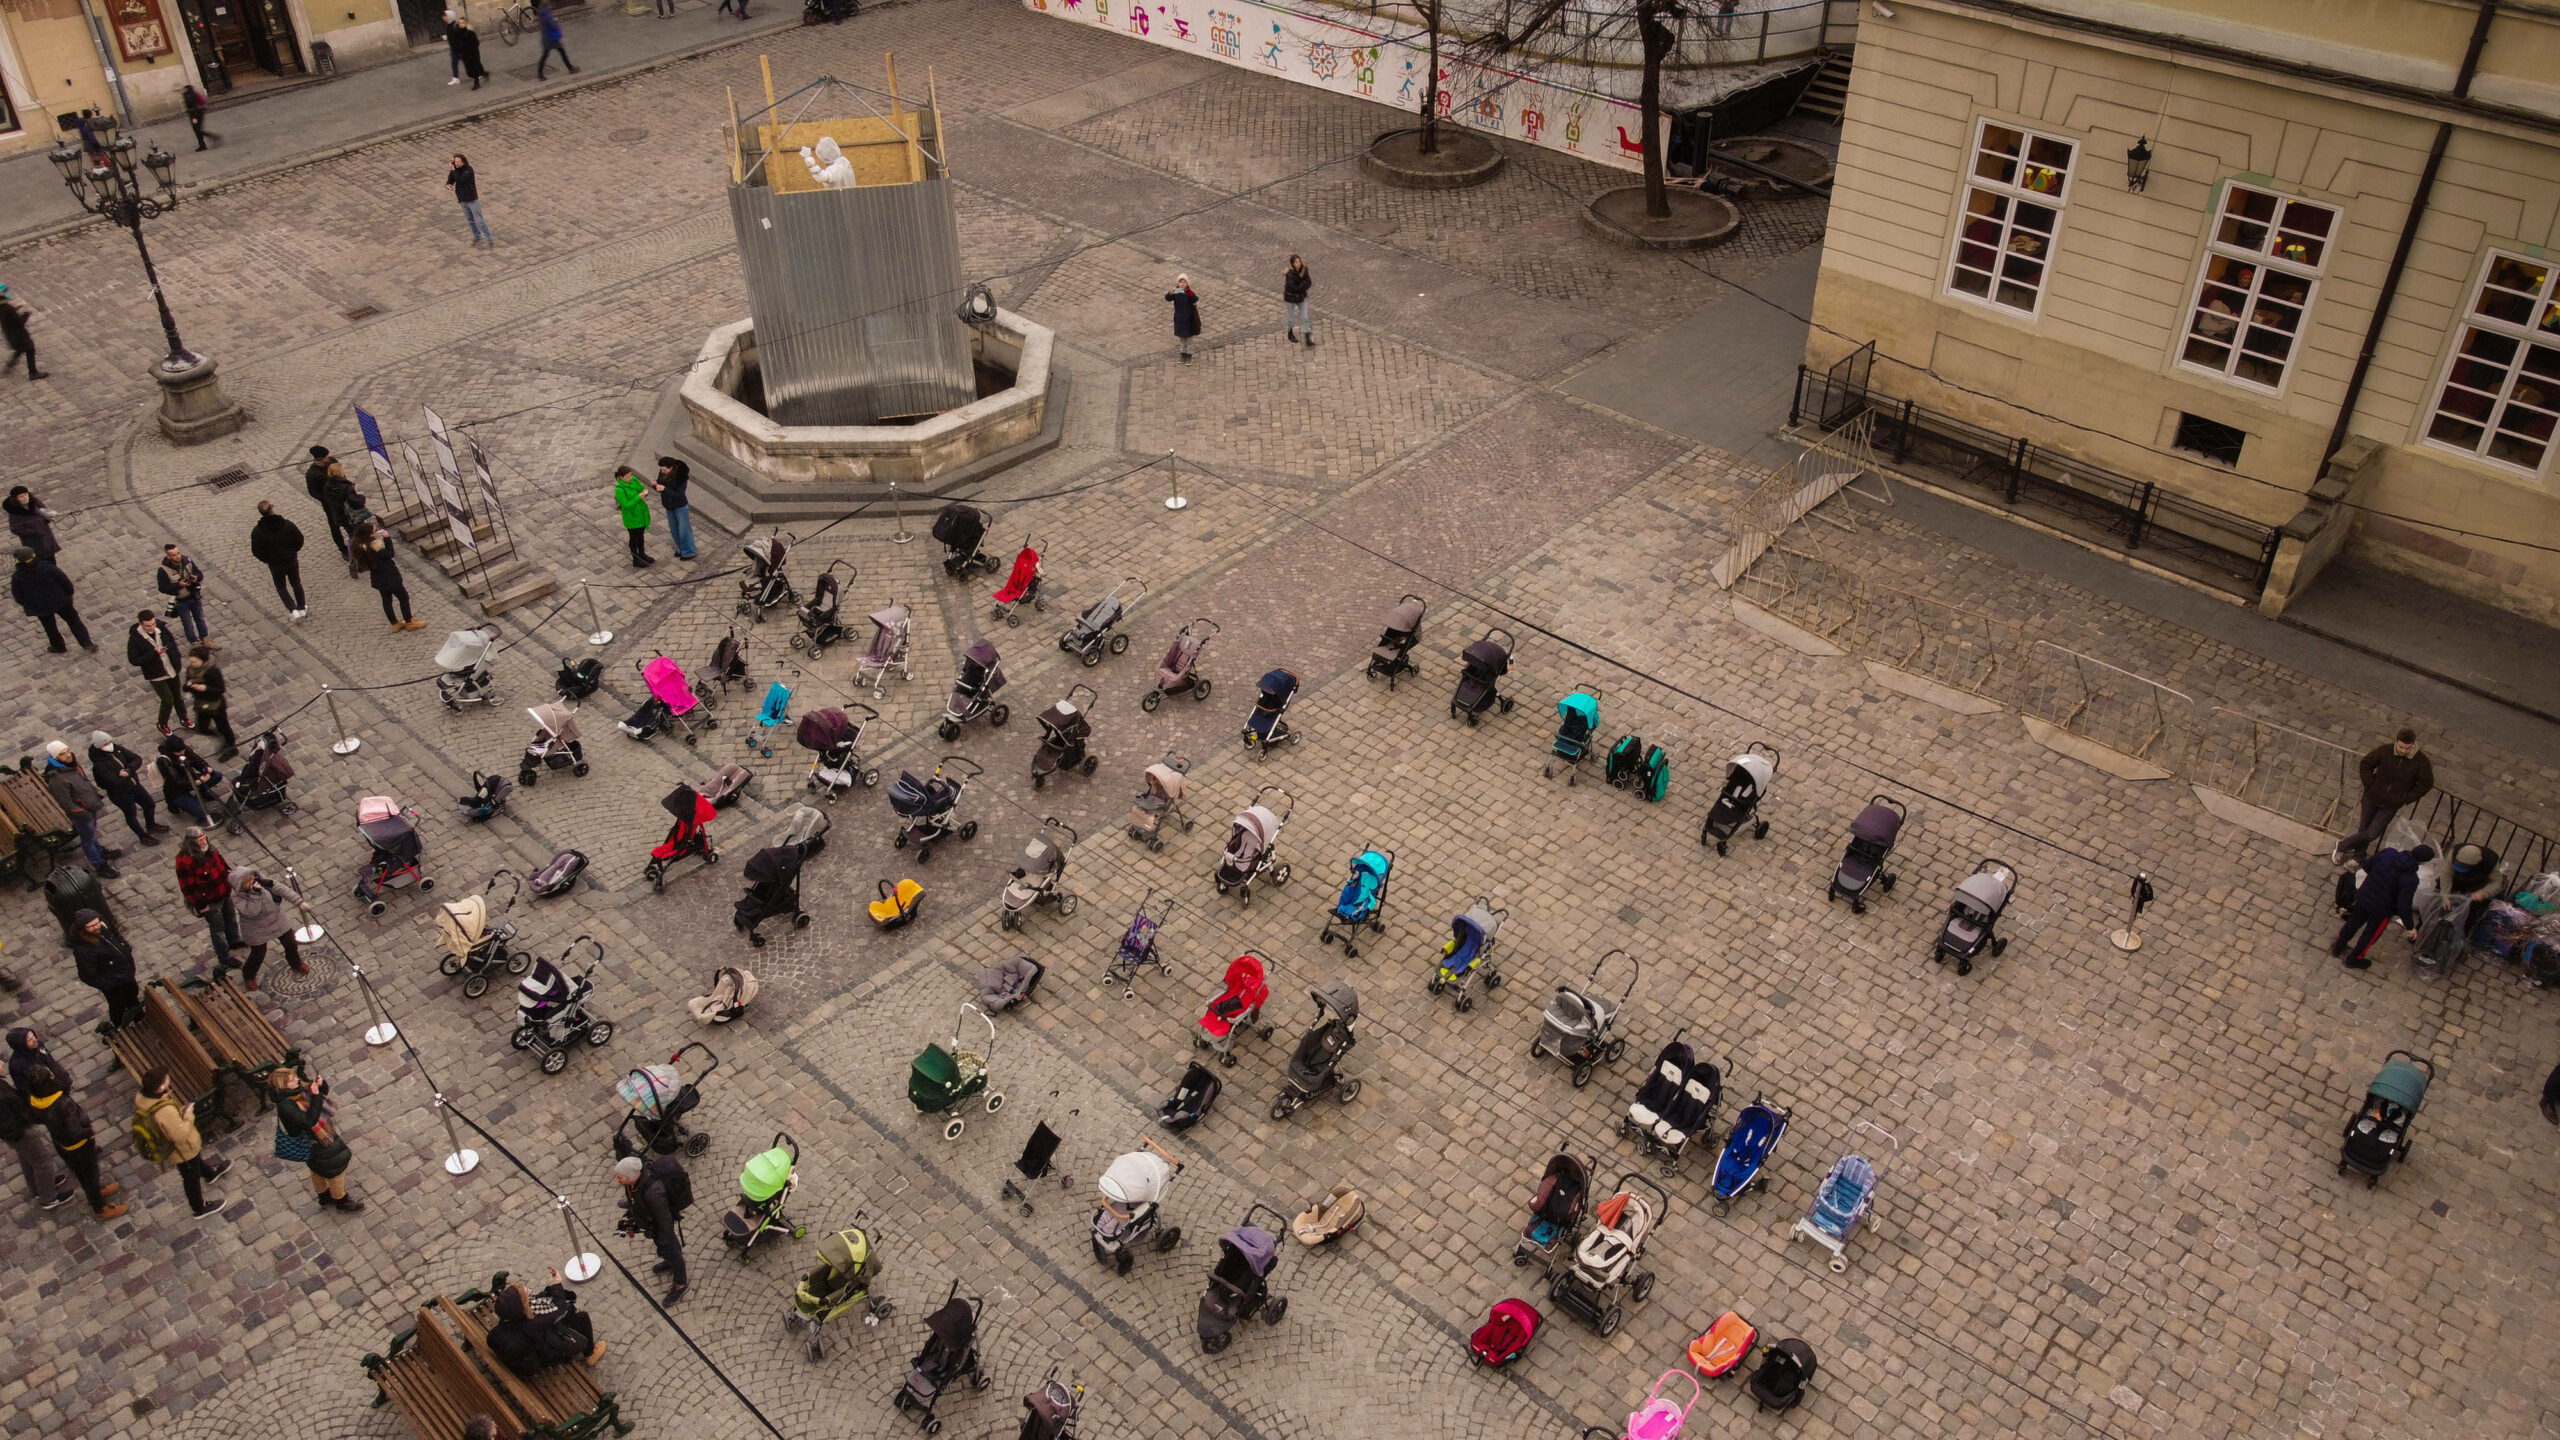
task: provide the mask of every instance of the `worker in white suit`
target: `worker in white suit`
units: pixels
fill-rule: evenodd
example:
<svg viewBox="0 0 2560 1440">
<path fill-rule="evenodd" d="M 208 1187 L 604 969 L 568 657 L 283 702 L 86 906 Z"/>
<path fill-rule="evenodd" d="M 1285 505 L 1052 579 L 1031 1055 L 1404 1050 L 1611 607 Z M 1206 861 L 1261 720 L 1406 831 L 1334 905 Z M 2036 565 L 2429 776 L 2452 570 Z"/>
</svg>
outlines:
<svg viewBox="0 0 2560 1440">
<path fill-rule="evenodd" d="M 856 188 L 855 170 L 851 159 L 843 155 L 837 141 L 831 137 L 821 137 L 814 148 L 804 147 L 798 152 L 817 183 L 827 189 L 846 190 Z"/>
</svg>

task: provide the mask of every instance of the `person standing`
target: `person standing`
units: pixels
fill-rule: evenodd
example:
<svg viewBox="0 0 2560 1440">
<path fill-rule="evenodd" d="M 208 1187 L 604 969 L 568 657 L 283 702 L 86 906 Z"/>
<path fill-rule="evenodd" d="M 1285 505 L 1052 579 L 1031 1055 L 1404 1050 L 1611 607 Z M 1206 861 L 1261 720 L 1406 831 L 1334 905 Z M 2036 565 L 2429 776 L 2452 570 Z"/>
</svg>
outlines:
<svg viewBox="0 0 2560 1440">
<path fill-rule="evenodd" d="M 471 88 L 476 91 L 489 76 L 482 59 L 480 38 L 466 17 L 458 16 L 448 34 L 448 43 L 458 54 L 462 71 L 472 82 Z"/>
<path fill-rule="evenodd" d="M 449 86 L 459 85 L 463 72 L 463 49 L 461 41 L 462 27 L 467 24 L 462 3 L 445 8 L 442 16 L 449 53 Z"/>
<path fill-rule="evenodd" d="M 554 54 L 558 54 L 569 73 L 578 73 L 578 69 L 567 55 L 559 22 L 548 0 L 538 0 L 536 14 L 542 38 L 542 50 L 537 63 L 537 79 L 547 78 L 547 61 Z"/>
<path fill-rule="evenodd" d="M 200 568 L 174 542 L 166 546 L 156 576 L 157 589 L 172 598 L 170 611 L 179 621 L 186 640 L 192 642 L 204 640 L 209 632 L 202 605 L 203 575 Z"/>
<path fill-rule="evenodd" d="M 319 1206 L 350 1214 L 363 1212 L 365 1204 L 349 1194 L 345 1176 L 351 1162 L 351 1151 L 338 1132 L 326 1080 L 315 1078 L 306 1082 L 296 1070 L 288 1067 L 270 1072 L 270 1084 L 275 1090 L 278 1159 L 301 1159 L 307 1166 Z"/>
<path fill-rule="evenodd" d="M 1185 274 L 1177 274 L 1174 288 L 1163 297 L 1173 305 L 1173 326 L 1181 360 L 1188 362 L 1192 357 L 1192 340 L 1202 332 L 1197 295 Z"/>
<path fill-rule="evenodd" d="M 294 930 L 303 899 L 295 892 L 267 881 L 257 870 L 245 867 L 239 872 L 232 896 L 241 940 L 248 946 L 248 955 L 242 967 L 243 988 L 251 993 L 259 990 L 258 976 L 270 944 L 280 943 L 286 960 L 294 975 L 308 975 L 308 965 L 300 956 Z"/>
<path fill-rule="evenodd" d="M 11 297 L 7 283 L 0 283 L 0 338 L 5 338 L 11 354 L 7 363 L 0 366 L 0 374 L 15 366 L 19 358 L 23 356 L 30 381 L 48 378 L 48 373 L 37 368 L 36 353 L 28 322 L 32 312 L 31 308 Z"/>
<path fill-rule="evenodd" d="M 51 1210 L 69 1202 L 77 1190 L 72 1181 L 60 1172 L 49 1135 L 14 1084 L 0 1088 L 0 1140 L 6 1140 L 15 1150 L 30 1198 L 40 1209 Z"/>
<path fill-rule="evenodd" d="M 68 574 L 32 546 L 22 545 L 15 548 L 16 565 L 12 576 L 12 594 L 22 611 L 38 621 L 47 638 L 49 653 L 68 653 L 61 629 L 66 626 L 85 652 L 97 650 L 75 608 L 75 587 Z"/>
<path fill-rule="evenodd" d="M 2392 741 L 2367 752 L 2357 764 L 2362 793 L 2362 813 L 2358 830 L 2333 846 L 2332 863 L 2343 866 L 2361 859 L 2371 845 L 2380 839 L 2399 810 L 2420 800 L 2435 787 L 2430 759 L 2419 749 L 2415 730 L 2402 727 Z"/>
<path fill-rule="evenodd" d="M 689 1285 L 679 1226 L 681 1213 L 692 1201 L 690 1179 L 675 1156 L 667 1155 L 644 1160 L 637 1155 L 617 1161 L 613 1174 L 624 1190 L 622 1232 L 649 1237 L 659 1257 L 652 1272 L 670 1275 L 670 1287 L 661 1303 L 670 1307 L 684 1296 Z"/>
<path fill-rule="evenodd" d="M 220 642 L 207 640 L 190 648 L 181 686 L 192 698 L 195 712 L 194 727 L 197 734 L 218 735 L 224 743 L 214 758 L 226 761 L 239 753 L 236 738 L 227 714 L 227 685 L 222 670 L 213 657 Z"/>
<path fill-rule="evenodd" d="M 126 1214 L 127 1206 L 109 1202 L 120 1189 L 120 1182 L 102 1180 L 94 1129 L 84 1110 L 67 1092 L 67 1080 L 51 1067 L 37 1067 L 27 1075 L 25 1100 L 31 1112 L 50 1137 L 57 1157 L 76 1177 L 98 1220 L 113 1220 Z"/>
<path fill-rule="evenodd" d="M 230 868 L 203 827 L 189 827 L 173 860 L 182 899 L 207 926 L 212 948 L 214 977 L 218 979 L 229 970 L 232 951 L 245 948 L 232 898 Z"/>
<path fill-rule="evenodd" d="M 362 496 L 340 462 L 334 458 L 329 463 L 323 490 L 341 520 L 344 530 L 338 544 L 340 558 L 348 563 L 350 578 L 361 578 L 365 568 L 361 547 L 376 527 L 376 523 Z"/>
<path fill-rule="evenodd" d="M 675 18 L 675 0 L 655 0 L 655 11 L 657 18 Z"/>
<path fill-rule="evenodd" d="M 474 245 L 487 244 L 494 248 L 494 236 L 487 223 L 478 192 L 475 171 L 464 155 L 456 153 L 452 158 L 446 183 L 465 212 Z M 478 88 L 478 79 L 475 74 L 474 89 Z M 476 41 L 474 62 L 476 66 Z"/>
<path fill-rule="evenodd" d="M 1304 343 L 1312 348 L 1313 342 L 1311 311 L 1308 302 L 1312 282 L 1311 272 L 1302 258 L 1293 254 L 1284 273 L 1282 290 L 1289 340 L 1296 341 L 1303 337 Z"/>
<path fill-rule="evenodd" d="M 226 1203 L 220 1195 L 208 1196 L 203 1187 L 230 1170 L 229 1159 L 209 1159 L 204 1152 L 202 1137 L 190 1107 L 177 1097 L 173 1079 L 166 1070 L 152 1069 L 141 1076 L 132 1126 L 138 1146 L 146 1159 L 177 1170 L 194 1219 L 204 1219 L 220 1213 Z M 146 1137 L 156 1138 L 156 1144 L 145 1144 Z"/>
<path fill-rule="evenodd" d="M 2432 846 L 2422 844 L 2409 850 L 2384 849 L 2367 862 L 2350 911 L 2329 950 L 2333 957 L 2340 957 L 2348 968 L 2370 968 L 2369 949 L 2394 918 L 2407 929 L 2415 929 L 2414 904 L 2419 885 L 2419 870 L 2437 854 Z"/>
<path fill-rule="evenodd" d="M 109 1026 L 118 1028 L 139 1018 L 143 1012 L 134 954 L 129 944 L 94 910 L 82 909 L 73 916 L 79 937 L 71 947 L 77 978 L 99 992 L 107 1007 Z"/>
<path fill-rule="evenodd" d="M 386 620 L 394 631 L 423 628 L 424 623 L 414 618 L 404 576 L 397 561 L 390 532 L 379 529 L 365 545 L 372 588 L 378 592 Z"/>
<path fill-rule="evenodd" d="M 2552 1073 L 2547 1077 L 2540 1101 L 2541 1112 L 2548 1122 L 2560 1127 L 2560 1066 L 2556 1066 Z"/>
<path fill-rule="evenodd" d="M 342 473 L 327 446 L 315 444 L 308 448 L 312 461 L 306 468 L 306 490 L 311 499 L 322 509 L 334 547 L 342 557 L 347 553 L 346 519 L 342 506 L 333 498 L 331 481 L 333 474 Z"/>
<path fill-rule="evenodd" d="M 103 878 L 117 878 L 119 874 L 109 862 L 124 856 L 124 850 L 104 848 L 97 837 L 97 821 L 106 805 L 104 794 L 78 767 L 68 746 L 59 740 L 47 743 L 47 760 L 42 775 L 47 791 L 70 820 L 82 852 L 94 871 Z"/>
<path fill-rule="evenodd" d="M 658 494 L 665 513 L 672 543 L 678 560 L 693 561 L 697 553 L 690 520 L 689 495 L 689 464 L 678 458 L 661 455 L 657 461 L 657 476 L 649 485 Z"/>
<path fill-rule="evenodd" d="M 138 612 L 136 623 L 128 633 L 127 652 L 128 663 L 137 668 L 159 697 L 160 707 L 155 727 L 164 735 L 170 734 L 172 717 L 183 723 L 186 719 L 179 679 L 183 669 L 181 640 L 160 622 L 156 612 L 146 608 Z"/>
<path fill-rule="evenodd" d="M 36 550 L 40 558 L 49 562 L 58 559 L 61 549 L 50 524 L 56 515 L 38 499 L 26 485 L 12 487 L 5 501 L 0 501 L 0 512 L 6 513 L 8 528 L 20 543 Z"/>
<path fill-rule="evenodd" d="M 303 537 L 298 527 L 276 512 L 271 501 L 260 500 L 256 506 L 260 518 L 253 524 L 250 539 L 252 557 L 267 565 L 276 591 L 291 620 L 300 621 L 307 614 L 307 605 L 299 570 L 299 553 L 303 545 Z"/>
<path fill-rule="evenodd" d="M 631 562 L 633 568 L 645 568 L 653 565 L 654 561 L 646 552 L 645 539 L 650 521 L 643 483 L 630 466 L 616 466 L 614 497 L 623 527 L 626 531 Z"/>
<path fill-rule="evenodd" d="M 201 152 L 209 148 L 209 137 L 204 125 L 208 107 L 207 99 L 193 84 L 182 86 L 182 103 L 189 123 L 196 139 L 196 151 Z"/>
<path fill-rule="evenodd" d="M 102 730 L 92 732 L 88 755 L 91 779 L 122 814 L 141 845 L 157 846 L 168 829 L 156 819 L 156 804 L 147 788 L 146 777 L 152 771 L 144 758 L 117 743 L 112 735 Z"/>
</svg>

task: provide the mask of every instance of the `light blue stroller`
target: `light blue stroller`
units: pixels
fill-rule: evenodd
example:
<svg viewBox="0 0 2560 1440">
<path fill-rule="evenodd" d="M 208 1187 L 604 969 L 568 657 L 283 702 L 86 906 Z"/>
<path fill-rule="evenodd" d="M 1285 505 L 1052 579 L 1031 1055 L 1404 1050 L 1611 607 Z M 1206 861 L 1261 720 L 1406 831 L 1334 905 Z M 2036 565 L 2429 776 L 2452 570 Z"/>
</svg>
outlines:
<svg viewBox="0 0 2560 1440">
<path fill-rule="evenodd" d="M 1552 759 L 1541 771 L 1549 779 L 1558 771 L 1560 760 L 1570 786 L 1577 783 L 1580 765 L 1592 745 L 1598 726 L 1600 693 L 1596 687 L 1580 686 L 1557 702 L 1559 723 L 1551 744 Z"/>
<path fill-rule="evenodd" d="M 1357 958 L 1356 935 L 1364 924 L 1374 933 L 1383 933 L 1383 905 L 1393 864 L 1392 852 L 1366 847 L 1352 861 L 1350 873 L 1319 939 L 1329 944 L 1339 935 L 1347 958 Z"/>
<path fill-rule="evenodd" d="M 1451 918 L 1452 939 L 1446 943 L 1434 965 L 1434 975 L 1427 988 L 1432 996 L 1454 992 L 1454 1010 L 1464 1014 L 1474 1007 L 1473 984 L 1480 975 L 1487 991 L 1498 987 L 1504 979 L 1492 959 L 1500 930 L 1508 915 L 1507 909 L 1491 908 L 1489 898 L 1481 895 L 1469 909 Z"/>
<path fill-rule="evenodd" d="M 1789 1238 L 1808 1237 L 1830 1253 L 1830 1268 L 1836 1273 L 1845 1273 L 1848 1267 L 1845 1251 L 1848 1241 L 1872 1209 L 1878 1176 L 1872 1164 L 1859 1154 L 1843 1155 L 1819 1186 L 1810 1214 L 1797 1222 Z M 1871 1130 L 1889 1142 L 1898 1155 L 1899 1140 L 1879 1127 L 1862 1121 L 1855 1129 Z"/>
</svg>

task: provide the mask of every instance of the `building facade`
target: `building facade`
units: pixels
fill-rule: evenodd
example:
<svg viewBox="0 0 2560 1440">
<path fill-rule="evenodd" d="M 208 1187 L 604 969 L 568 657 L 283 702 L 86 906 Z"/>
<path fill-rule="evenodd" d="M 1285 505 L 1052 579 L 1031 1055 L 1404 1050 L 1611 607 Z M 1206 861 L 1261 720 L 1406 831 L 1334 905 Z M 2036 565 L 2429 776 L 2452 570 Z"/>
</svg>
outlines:
<svg viewBox="0 0 2560 1440">
<path fill-rule="evenodd" d="M 2270 529 L 2262 608 L 2276 611 L 2340 548 L 2541 619 L 2560 615 L 2560 235 L 2560 10 L 2426 0 L 2333 0 L 2289 7 L 2244 0 L 1866 0 L 1806 363 L 1831 368 L 1870 342 L 1874 408 L 1908 401 L 2165 496 Z"/>
</svg>

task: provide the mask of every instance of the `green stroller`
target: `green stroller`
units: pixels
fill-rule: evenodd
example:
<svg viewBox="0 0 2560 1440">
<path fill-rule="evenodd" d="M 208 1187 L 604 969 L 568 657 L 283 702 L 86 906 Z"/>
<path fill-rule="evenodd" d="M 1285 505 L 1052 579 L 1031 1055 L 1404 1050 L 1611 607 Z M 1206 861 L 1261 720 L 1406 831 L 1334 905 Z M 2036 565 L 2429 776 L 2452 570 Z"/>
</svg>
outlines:
<svg viewBox="0 0 2560 1440">
<path fill-rule="evenodd" d="M 992 1020 L 978 1004 L 964 1001 L 956 1018 L 954 1033 L 948 1044 L 931 1044 L 912 1062 L 907 1096 L 920 1114 L 952 1116 L 941 1131 L 946 1141 L 959 1138 L 966 1122 L 954 1113 L 985 1091 L 984 1108 L 989 1115 L 998 1112 L 1005 1102 L 1002 1093 L 986 1091 L 996 1032 Z M 962 1050 L 960 1038 L 967 1014 L 976 1013 L 990 1033 L 983 1055 Z"/>
</svg>

